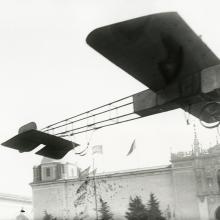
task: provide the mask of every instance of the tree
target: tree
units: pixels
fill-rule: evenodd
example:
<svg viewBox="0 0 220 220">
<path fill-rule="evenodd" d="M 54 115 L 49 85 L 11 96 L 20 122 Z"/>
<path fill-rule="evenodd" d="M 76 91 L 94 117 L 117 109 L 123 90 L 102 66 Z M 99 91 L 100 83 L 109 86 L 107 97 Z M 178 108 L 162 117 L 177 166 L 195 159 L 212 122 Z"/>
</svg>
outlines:
<svg viewBox="0 0 220 220">
<path fill-rule="evenodd" d="M 148 220 L 147 210 L 145 206 L 142 202 L 141 198 L 138 196 L 137 196 L 133 199 L 131 196 L 130 198 L 128 212 L 127 211 L 125 217 L 129 220 Z"/>
<path fill-rule="evenodd" d="M 57 220 L 57 218 L 55 218 L 45 210 L 44 213 L 44 215 L 43 220 Z"/>
<path fill-rule="evenodd" d="M 48 214 L 48 213 L 45 209 L 44 214 L 43 220 L 53 220 L 53 218 L 51 214 Z"/>
<path fill-rule="evenodd" d="M 159 203 L 154 194 L 152 192 L 150 195 L 150 199 L 147 206 L 148 218 L 148 220 L 165 220 L 165 218 L 163 217 L 159 207 Z"/>
<path fill-rule="evenodd" d="M 100 220 L 112 220 L 113 214 L 112 214 L 108 205 L 106 201 L 105 203 L 102 198 L 100 198 L 100 202 L 101 206 L 99 210 L 98 211 L 100 212 L 101 216 L 100 215 Z"/>
</svg>

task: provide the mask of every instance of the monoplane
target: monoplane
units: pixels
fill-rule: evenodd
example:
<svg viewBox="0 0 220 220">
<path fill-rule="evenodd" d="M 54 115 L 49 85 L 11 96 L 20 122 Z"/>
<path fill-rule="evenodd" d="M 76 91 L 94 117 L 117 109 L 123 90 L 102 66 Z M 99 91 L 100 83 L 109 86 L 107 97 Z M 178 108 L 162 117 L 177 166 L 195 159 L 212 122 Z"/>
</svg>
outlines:
<svg viewBox="0 0 220 220">
<path fill-rule="evenodd" d="M 150 15 L 133 19 L 102 27 L 95 30 L 90 33 L 86 40 L 90 46 L 116 65 L 149 88 L 139 93 L 118 100 L 52 124 L 47 126 L 41 130 L 37 130 L 36 124 L 30 123 L 22 128 L 16 136 L 3 143 L 2 145 L 19 150 L 21 152 L 27 152 L 32 150 L 41 144 L 46 146 L 36 153 L 38 154 L 57 159 L 61 158 L 70 150 L 79 145 L 63 138 L 69 136 L 73 136 L 80 133 L 97 130 L 104 127 L 113 125 L 179 108 L 193 115 L 206 123 L 217 123 L 219 126 L 220 114 L 220 62 L 217 56 L 209 49 L 200 36 L 198 36 L 176 12 L 169 12 Z M 53 134 L 49 133 L 53 130 Z"/>
</svg>

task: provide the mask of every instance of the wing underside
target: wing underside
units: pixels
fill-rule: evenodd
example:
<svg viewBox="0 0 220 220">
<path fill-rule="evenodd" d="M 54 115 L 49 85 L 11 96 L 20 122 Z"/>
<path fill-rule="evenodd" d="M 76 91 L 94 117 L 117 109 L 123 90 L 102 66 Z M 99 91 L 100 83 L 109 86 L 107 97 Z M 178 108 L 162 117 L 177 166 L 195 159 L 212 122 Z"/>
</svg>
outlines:
<svg viewBox="0 0 220 220">
<path fill-rule="evenodd" d="M 15 136 L 3 143 L 1 144 L 4 146 L 18 150 L 20 151 L 18 152 L 29 152 L 33 150 L 37 147 L 42 144 L 45 145 L 42 149 L 36 152 L 36 154 L 56 159 L 60 159 L 64 156 L 71 150 L 78 146 L 78 144 L 56 136 L 42 132 L 38 130 L 31 129 L 31 130 L 26 131 Z"/>
<path fill-rule="evenodd" d="M 219 64 L 219 60 L 211 50 L 206 45 L 199 36 L 197 36 L 181 17 L 176 12 L 171 12 L 167 13 L 161 13 L 142 17 L 114 24 L 99 28 L 91 32 L 87 38 L 87 43 L 94 49 L 100 53 L 105 57 L 152 90 L 156 92 L 164 88 L 171 83 L 175 81 L 184 79 L 187 76 L 200 71 L 208 67 Z"/>
</svg>

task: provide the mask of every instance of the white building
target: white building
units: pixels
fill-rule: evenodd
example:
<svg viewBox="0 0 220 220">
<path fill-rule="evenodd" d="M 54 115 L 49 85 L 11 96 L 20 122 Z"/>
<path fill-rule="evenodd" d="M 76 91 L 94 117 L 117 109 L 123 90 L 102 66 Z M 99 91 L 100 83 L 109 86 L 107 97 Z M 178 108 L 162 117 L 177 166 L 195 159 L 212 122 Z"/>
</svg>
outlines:
<svg viewBox="0 0 220 220">
<path fill-rule="evenodd" d="M 21 209 L 23 209 L 25 211 L 25 215 L 30 219 L 32 219 L 33 212 L 32 207 L 32 200 L 30 199 L 32 198 L 15 195 L 0 193 L 0 220 L 15 220 L 17 215 L 19 215 Z"/>
<path fill-rule="evenodd" d="M 160 202 L 160 207 L 163 214 L 169 216 L 169 220 L 219 220 L 220 212 L 220 145 L 214 146 L 207 151 L 203 151 L 198 147 L 198 143 L 195 139 L 194 144 L 194 148 L 193 152 L 172 154 L 171 157 L 171 164 L 165 166 L 122 171 L 111 173 L 97 174 L 95 180 L 97 191 L 94 195 L 94 179 L 92 175 L 87 178 L 79 179 L 77 173 L 77 167 L 69 163 L 63 164 L 59 162 L 46 159 L 45 158 L 39 166 L 34 168 L 34 180 L 32 184 L 33 196 L 34 220 L 43 220 L 44 210 L 58 219 L 56 220 L 73 220 L 73 217 L 83 215 L 88 217 L 83 219 L 95 219 L 95 200 L 99 208 L 100 198 L 107 202 L 116 220 L 125 219 L 125 213 L 128 208 L 129 198 L 137 195 L 141 197 L 145 205 L 149 199 L 150 193 L 154 193 Z M 169 209 L 169 215 L 166 214 Z"/>
</svg>

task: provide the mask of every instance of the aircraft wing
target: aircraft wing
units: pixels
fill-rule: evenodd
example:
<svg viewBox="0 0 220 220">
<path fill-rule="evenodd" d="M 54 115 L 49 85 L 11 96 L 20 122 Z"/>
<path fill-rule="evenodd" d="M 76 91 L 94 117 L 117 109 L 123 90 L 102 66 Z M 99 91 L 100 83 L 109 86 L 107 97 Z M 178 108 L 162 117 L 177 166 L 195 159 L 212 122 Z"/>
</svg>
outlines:
<svg viewBox="0 0 220 220">
<path fill-rule="evenodd" d="M 177 13 L 173 12 L 166 13 L 161 13 L 133 19 L 99 28 L 91 32 L 87 38 L 87 43 L 98 52 L 132 76 L 155 92 L 159 91 L 175 81 L 180 81 L 192 74 L 197 73 L 206 68 L 212 66 L 219 64 L 219 60 L 211 50 L 206 45 L 199 36 L 196 35 L 193 31 Z"/>
</svg>

